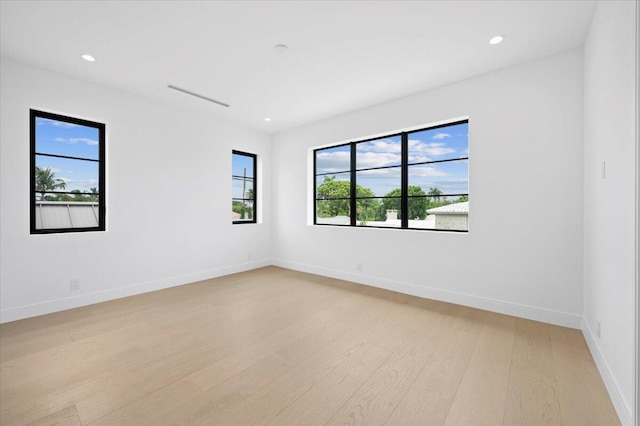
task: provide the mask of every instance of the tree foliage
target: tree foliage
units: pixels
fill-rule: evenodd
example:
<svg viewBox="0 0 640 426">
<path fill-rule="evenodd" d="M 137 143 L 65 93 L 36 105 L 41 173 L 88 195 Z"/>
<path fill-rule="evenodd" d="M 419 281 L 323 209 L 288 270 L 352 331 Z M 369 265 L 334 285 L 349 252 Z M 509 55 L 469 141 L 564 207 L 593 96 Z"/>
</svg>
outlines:
<svg viewBox="0 0 640 426">
<path fill-rule="evenodd" d="M 350 181 L 336 180 L 335 176 L 325 176 L 322 184 L 317 187 L 318 210 L 317 213 L 319 217 L 349 216 L 350 203 L 349 199 L 350 195 Z"/>
<path fill-rule="evenodd" d="M 55 173 L 49 168 L 43 168 L 36 166 L 36 174 L 35 178 L 36 184 L 35 191 L 41 194 L 41 199 L 45 199 L 45 195 L 46 195 L 48 191 L 53 191 L 59 189 L 66 189 L 66 183 L 61 179 L 55 177 Z"/>
<path fill-rule="evenodd" d="M 356 185 L 356 206 L 357 220 L 362 224 L 368 221 L 387 221 L 387 210 L 397 210 L 398 218 L 402 218 L 401 203 L 401 189 L 397 188 L 389 192 L 382 197 L 376 198 L 375 194 L 371 189 Z M 317 187 L 317 216 L 323 218 L 339 216 L 350 216 L 350 182 L 345 180 L 336 180 L 335 176 L 325 176 L 323 183 Z M 433 186 L 427 193 L 419 186 L 411 184 L 408 188 L 409 220 L 424 220 L 429 209 L 446 205 L 451 203 L 439 188 Z M 458 197 L 454 202 L 468 201 L 467 195 Z"/>
<path fill-rule="evenodd" d="M 66 184 L 64 180 L 55 177 L 55 173 L 49 168 L 43 168 L 36 166 L 36 185 L 35 192 L 41 194 L 40 199 L 44 201 L 88 202 L 95 202 L 99 201 L 99 196 L 97 188 L 92 188 L 90 193 L 77 190 L 69 191 L 73 194 L 53 194 L 49 191 L 66 190 Z"/>
<path fill-rule="evenodd" d="M 251 220 L 253 219 L 253 207 L 244 203 L 241 201 L 232 200 L 232 211 L 240 214 L 240 220 L 246 219 Z"/>
<path fill-rule="evenodd" d="M 436 187 L 433 187 L 428 191 L 427 195 L 430 195 L 433 201 L 438 202 L 440 202 L 441 201 L 442 191 Z"/>
<path fill-rule="evenodd" d="M 426 197 L 420 197 L 426 195 L 423 189 L 419 186 L 410 185 L 408 188 L 408 195 L 411 196 L 418 197 L 420 198 L 409 198 L 409 219 L 424 219 L 427 215 L 426 211 L 430 206 L 430 200 Z M 387 197 L 393 197 L 383 199 L 378 212 L 376 220 L 380 220 L 383 221 L 387 219 L 387 210 L 398 210 L 398 218 L 400 218 L 402 214 L 401 209 L 401 190 L 397 188 L 384 195 Z"/>
<path fill-rule="evenodd" d="M 350 202 L 351 186 L 350 181 L 342 180 L 338 180 L 333 176 L 325 176 L 322 184 L 317 187 L 318 210 L 317 215 L 321 217 L 350 216 Z M 375 193 L 370 189 L 356 184 L 356 208 L 358 220 L 367 222 L 366 221 L 374 219 L 376 214 L 379 203 L 375 198 Z"/>
</svg>

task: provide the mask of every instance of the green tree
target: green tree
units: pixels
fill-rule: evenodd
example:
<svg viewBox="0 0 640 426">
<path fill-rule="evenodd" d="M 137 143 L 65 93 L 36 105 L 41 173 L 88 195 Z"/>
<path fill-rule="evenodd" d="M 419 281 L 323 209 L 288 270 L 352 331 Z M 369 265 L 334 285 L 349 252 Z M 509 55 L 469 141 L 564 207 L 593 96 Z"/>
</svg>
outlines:
<svg viewBox="0 0 640 426">
<path fill-rule="evenodd" d="M 351 185 L 349 181 L 341 180 L 336 180 L 335 176 L 325 176 L 322 184 L 317 187 L 317 201 L 318 199 L 317 213 L 319 217 L 350 216 L 350 203 Z M 364 197 L 375 197 L 374 193 L 371 189 L 356 185 L 356 207 L 358 220 L 364 222 L 374 219 L 378 208 L 379 202 L 374 198 L 361 198 Z"/>
<path fill-rule="evenodd" d="M 88 200 L 84 197 L 87 197 L 79 190 L 72 190 L 71 192 L 73 195 L 73 201 L 80 202 Z"/>
<path fill-rule="evenodd" d="M 418 219 L 423 220 L 427 215 L 426 210 L 431 207 L 429 198 L 423 196 L 427 195 L 421 187 L 412 185 L 408 187 L 408 195 L 411 197 L 418 197 L 416 198 L 409 198 L 409 220 Z M 376 216 L 376 220 L 386 220 L 387 218 L 386 214 L 387 210 L 398 210 L 398 218 L 401 218 L 401 190 L 397 188 L 384 195 L 387 197 L 394 197 L 383 199 Z"/>
<path fill-rule="evenodd" d="M 98 189 L 95 187 L 93 187 L 89 189 L 91 194 L 88 198 L 87 196 L 87 201 L 99 202 L 99 198 Z"/>
<path fill-rule="evenodd" d="M 378 208 L 380 204 L 378 200 L 374 198 L 361 198 L 364 197 L 375 197 L 375 193 L 371 189 L 356 185 L 356 200 L 357 220 L 360 221 L 362 226 L 371 220 L 375 219 Z"/>
<path fill-rule="evenodd" d="M 232 203 L 232 211 L 240 214 L 240 219 L 253 219 L 253 206 L 246 206 L 246 201 L 238 201 L 234 200 Z M 245 193 L 245 198 L 249 200 L 254 200 L 254 192 L 252 188 L 248 188 Z"/>
<path fill-rule="evenodd" d="M 349 199 L 350 193 L 350 181 L 336 180 L 335 176 L 325 176 L 322 184 L 317 187 L 317 201 L 318 199 L 317 213 L 319 217 L 349 216 L 349 209 L 350 203 Z"/>
<path fill-rule="evenodd" d="M 440 202 L 441 201 L 442 191 L 436 187 L 432 187 L 427 194 L 428 195 L 432 196 L 432 200 L 436 202 Z"/>
<path fill-rule="evenodd" d="M 55 173 L 49 168 L 41 168 L 36 165 L 36 186 L 35 191 L 41 194 L 41 200 L 46 200 L 45 196 L 47 192 L 59 189 L 66 189 L 66 183 L 61 179 L 55 177 Z"/>
<path fill-rule="evenodd" d="M 243 209 L 243 203 L 239 201 L 234 201 L 236 200 L 232 201 L 232 211 L 238 213 L 242 215 Z"/>
<path fill-rule="evenodd" d="M 457 203 L 469 201 L 468 195 L 461 195 L 455 202 Z"/>
</svg>

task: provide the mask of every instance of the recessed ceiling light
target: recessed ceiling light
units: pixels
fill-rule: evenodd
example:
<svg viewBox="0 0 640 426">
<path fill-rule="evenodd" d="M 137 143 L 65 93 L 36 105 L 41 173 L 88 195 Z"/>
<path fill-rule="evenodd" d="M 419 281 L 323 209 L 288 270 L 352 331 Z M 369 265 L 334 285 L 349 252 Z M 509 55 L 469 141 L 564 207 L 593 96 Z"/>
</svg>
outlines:
<svg viewBox="0 0 640 426">
<path fill-rule="evenodd" d="M 504 40 L 504 36 L 500 35 L 496 35 L 489 40 L 489 42 L 491 45 L 495 45 L 500 43 Z"/>
<path fill-rule="evenodd" d="M 92 56 L 88 54 L 84 54 L 80 56 L 87 61 L 92 62 L 96 61 L 95 57 Z"/>
<path fill-rule="evenodd" d="M 265 120 L 263 121 L 270 122 L 271 120 L 271 118 L 267 117 L 263 119 Z"/>
<path fill-rule="evenodd" d="M 284 53 L 287 53 L 289 49 L 288 46 L 287 46 L 283 44 L 276 44 L 274 47 L 275 51 L 282 54 Z"/>
</svg>

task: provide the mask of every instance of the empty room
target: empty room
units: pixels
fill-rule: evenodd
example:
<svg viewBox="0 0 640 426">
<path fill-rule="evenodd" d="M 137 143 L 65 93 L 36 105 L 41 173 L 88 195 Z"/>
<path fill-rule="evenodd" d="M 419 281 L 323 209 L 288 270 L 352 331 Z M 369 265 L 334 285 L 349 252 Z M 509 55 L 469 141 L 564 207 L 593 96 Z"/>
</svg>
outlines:
<svg viewBox="0 0 640 426">
<path fill-rule="evenodd" d="M 581 1 L 0 1 L 0 425 L 340 425 L 639 425 L 638 374 L 638 0 Z"/>
</svg>

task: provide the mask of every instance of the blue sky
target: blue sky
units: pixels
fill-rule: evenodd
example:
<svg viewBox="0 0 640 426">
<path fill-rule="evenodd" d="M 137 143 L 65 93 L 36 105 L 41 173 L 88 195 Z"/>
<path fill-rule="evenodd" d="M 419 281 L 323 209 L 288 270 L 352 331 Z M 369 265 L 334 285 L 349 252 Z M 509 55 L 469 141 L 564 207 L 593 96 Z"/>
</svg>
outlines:
<svg viewBox="0 0 640 426">
<path fill-rule="evenodd" d="M 244 171 L 246 168 L 246 177 L 253 177 L 253 158 L 243 155 L 232 154 L 232 174 L 235 176 L 244 176 Z M 243 198 L 242 194 L 243 190 L 243 179 L 232 179 L 232 198 Z M 245 189 L 249 189 L 252 185 L 252 181 L 247 181 Z"/>
<path fill-rule="evenodd" d="M 36 122 L 36 152 L 91 159 L 99 159 L 99 129 L 75 124 L 37 117 Z M 65 191 L 77 190 L 90 192 L 90 188 L 99 186 L 99 167 L 97 162 L 66 159 L 36 155 L 36 166 L 43 168 L 49 168 L 54 172 L 56 177 L 65 181 L 66 185 Z"/>
<path fill-rule="evenodd" d="M 464 123 L 420 132 L 409 133 L 409 184 L 421 186 L 426 193 L 433 187 L 437 187 L 445 194 L 468 193 L 468 160 L 429 164 L 410 165 L 414 163 L 464 158 L 468 156 L 468 123 Z M 400 135 L 357 144 L 357 169 L 400 165 L 401 154 Z M 350 156 L 350 147 L 346 145 L 317 151 L 316 173 L 331 173 L 339 180 L 349 180 L 349 173 L 338 173 L 349 170 Z M 382 196 L 396 188 L 400 188 L 400 166 L 386 169 L 363 171 L 356 173 L 357 183 L 372 190 L 377 196 Z M 323 175 L 317 178 L 318 185 L 323 181 Z"/>
</svg>

